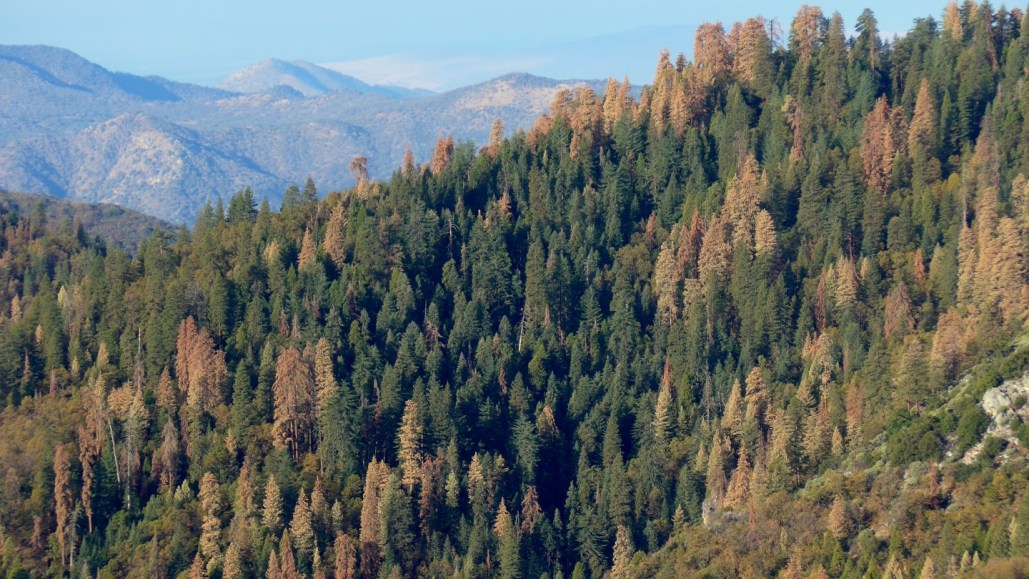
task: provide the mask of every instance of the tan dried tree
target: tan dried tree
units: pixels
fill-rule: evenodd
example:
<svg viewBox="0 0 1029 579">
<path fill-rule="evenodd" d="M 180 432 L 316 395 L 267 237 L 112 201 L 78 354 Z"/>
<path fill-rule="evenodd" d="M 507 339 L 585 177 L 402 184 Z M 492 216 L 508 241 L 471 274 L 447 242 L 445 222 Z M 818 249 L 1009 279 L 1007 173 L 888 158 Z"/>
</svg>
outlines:
<svg viewBox="0 0 1029 579">
<path fill-rule="evenodd" d="M 272 386 L 274 411 L 272 431 L 274 445 L 279 448 L 289 448 L 295 459 L 299 457 L 302 450 L 310 449 L 313 438 L 313 430 L 316 393 L 314 375 L 310 363 L 298 349 L 288 346 L 278 357 L 275 370 L 275 380 Z"/>
</svg>

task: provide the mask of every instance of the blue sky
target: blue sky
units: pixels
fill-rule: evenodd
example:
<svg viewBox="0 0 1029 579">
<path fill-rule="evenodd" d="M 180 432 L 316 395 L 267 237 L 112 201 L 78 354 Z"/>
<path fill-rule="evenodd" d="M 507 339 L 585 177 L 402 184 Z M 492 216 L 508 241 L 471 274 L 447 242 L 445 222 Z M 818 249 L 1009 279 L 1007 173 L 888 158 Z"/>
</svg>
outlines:
<svg viewBox="0 0 1029 579">
<path fill-rule="evenodd" d="M 719 20 L 726 24 L 755 15 L 778 18 L 786 30 L 801 2 L 629 0 L 621 3 L 573 0 L 521 0 L 517 2 L 378 0 L 360 2 L 309 0 L 287 2 L 228 0 L 182 0 L 156 3 L 148 0 L 3 0 L 0 4 L 0 44 L 46 44 L 68 48 L 108 69 L 212 85 L 239 68 L 270 58 L 327 63 L 368 81 L 446 89 L 516 71 L 563 78 L 598 78 L 627 75 L 635 82 L 649 82 L 658 51 L 665 46 L 674 53 L 691 51 L 694 28 L 701 22 Z M 861 3 L 817 3 L 827 15 L 839 10 L 849 28 L 865 6 L 874 11 L 883 35 L 906 32 L 915 18 L 931 15 L 938 19 L 946 2 L 867 0 Z"/>
</svg>

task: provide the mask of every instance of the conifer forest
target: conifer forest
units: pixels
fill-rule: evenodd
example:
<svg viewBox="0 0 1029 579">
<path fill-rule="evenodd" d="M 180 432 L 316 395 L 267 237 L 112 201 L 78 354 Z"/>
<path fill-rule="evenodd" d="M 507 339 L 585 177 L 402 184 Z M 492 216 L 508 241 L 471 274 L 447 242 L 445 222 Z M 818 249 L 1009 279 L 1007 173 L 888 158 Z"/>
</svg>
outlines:
<svg viewBox="0 0 1029 579">
<path fill-rule="evenodd" d="M 699 26 L 688 58 L 661 53 L 650 85 L 612 79 L 604 92 L 563 89 L 529 131 L 507 131 L 498 121 L 486 147 L 441 137 L 430 160 L 407 158 L 388 180 L 369 179 L 366 158 L 345 159 L 358 184 L 348 191 L 319 192 L 314 181 L 286 190 L 281 208 L 262 203 L 247 189 L 202 210 L 193 227 L 154 233 L 126 251 L 40 212 L 9 210 L 0 215 L 0 569 L 6 577 L 622 578 L 635 577 L 930 578 L 1029 577 L 1029 20 L 1023 10 L 966 1 L 914 22 L 905 35 L 886 38 L 868 9 L 853 23 L 804 5 L 789 24 L 761 19 Z"/>
</svg>

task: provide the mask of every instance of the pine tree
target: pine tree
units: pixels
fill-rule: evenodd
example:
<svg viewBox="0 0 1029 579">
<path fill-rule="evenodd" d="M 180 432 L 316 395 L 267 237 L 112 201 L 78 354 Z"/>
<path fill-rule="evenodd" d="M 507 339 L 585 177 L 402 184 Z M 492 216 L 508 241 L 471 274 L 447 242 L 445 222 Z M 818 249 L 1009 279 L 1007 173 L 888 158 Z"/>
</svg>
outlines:
<svg viewBox="0 0 1029 579">
<path fill-rule="evenodd" d="M 835 290 L 834 295 L 837 307 L 844 309 L 849 307 L 857 301 L 860 286 L 858 276 L 853 262 L 849 259 L 844 258 L 838 261 L 835 270 Z"/>
<path fill-rule="evenodd" d="M 719 509 L 725 496 L 727 483 L 725 475 L 725 460 L 724 456 L 723 445 L 716 434 L 712 442 L 712 448 L 708 459 L 706 480 L 707 498 L 714 509 Z"/>
<path fill-rule="evenodd" d="M 200 552 L 197 552 L 194 558 L 188 574 L 189 579 L 206 579 L 208 575 L 202 558 Z"/>
<path fill-rule="evenodd" d="M 917 166 L 926 164 L 936 151 L 936 138 L 939 132 L 935 116 L 936 108 L 927 78 L 922 78 L 916 101 L 913 117 L 910 124 L 908 134 L 908 149 Z"/>
<path fill-rule="evenodd" d="M 491 156 L 496 156 L 497 153 L 504 139 L 504 122 L 499 118 L 495 118 L 492 124 L 487 146 Z"/>
<path fill-rule="evenodd" d="M 323 249 L 326 254 L 338 268 L 342 268 L 346 261 L 347 255 L 347 249 L 346 232 L 348 224 L 348 218 L 344 204 L 341 202 L 335 205 L 331 211 L 325 234 L 323 241 Z"/>
<path fill-rule="evenodd" d="M 828 419 L 828 406 L 824 397 L 820 402 L 818 407 L 809 413 L 805 420 L 802 444 L 804 455 L 809 465 L 816 465 L 823 457 L 830 443 L 830 435 Z"/>
<path fill-rule="evenodd" d="M 795 47 L 799 58 L 802 62 L 810 59 L 821 44 L 823 40 L 826 28 L 826 21 L 820 8 L 816 6 L 809 6 L 805 4 L 800 7 L 792 22 L 790 40 L 791 46 Z"/>
<path fill-rule="evenodd" d="M 782 579 L 803 579 L 805 577 L 798 553 L 795 551 L 791 556 L 786 567 L 781 574 Z"/>
<path fill-rule="evenodd" d="M 194 407 L 203 412 L 210 412 L 224 400 L 228 374 L 223 353 L 217 349 L 209 332 L 198 328 L 191 315 L 181 322 L 176 346 L 177 350 L 175 368 L 180 390 L 186 393 L 186 407 Z"/>
<path fill-rule="evenodd" d="M 937 579 L 939 575 L 936 565 L 931 557 L 932 556 L 927 556 L 925 560 L 919 575 L 919 579 Z"/>
<path fill-rule="evenodd" d="M 950 309 L 939 317 L 930 355 L 930 359 L 934 366 L 942 370 L 947 377 L 953 377 L 962 364 L 968 341 L 968 330 L 966 322 L 956 310 Z"/>
<path fill-rule="evenodd" d="M 526 487 L 521 506 L 521 531 L 525 534 L 532 535 L 535 531 L 536 526 L 542 515 L 542 511 L 538 501 L 538 496 L 535 485 Z"/>
<path fill-rule="evenodd" d="M 867 184 L 884 196 L 891 186 L 894 160 L 900 152 L 902 141 L 897 119 L 898 109 L 891 109 L 885 96 L 881 96 L 876 102 L 871 112 L 866 117 L 861 137 L 861 153 L 863 172 Z"/>
<path fill-rule="evenodd" d="M 233 512 L 235 516 L 233 523 L 235 527 L 236 519 L 245 520 L 255 515 L 255 497 L 253 483 L 250 472 L 251 470 L 249 457 L 246 457 L 238 475 L 233 504 Z"/>
<path fill-rule="evenodd" d="M 315 350 L 314 373 L 316 400 L 316 412 L 319 417 L 323 416 L 326 407 L 331 398 L 336 395 L 338 388 L 334 373 L 331 347 L 328 341 L 323 337 L 318 340 Z"/>
<path fill-rule="evenodd" d="M 743 428 L 746 409 L 745 402 L 740 382 L 737 378 L 732 385 L 724 410 L 721 424 L 731 435 L 738 438 L 742 432 Z"/>
<path fill-rule="evenodd" d="M 288 448 L 296 459 L 302 450 L 309 448 L 312 440 L 316 401 L 315 380 L 309 361 L 295 348 L 290 347 L 281 352 L 275 366 L 275 380 L 272 386 L 274 401 L 274 421 L 272 430 L 276 446 L 280 448 Z"/>
<path fill-rule="evenodd" d="M 657 307 L 659 316 L 664 323 L 671 325 L 679 316 L 678 298 L 680 294 L 679 290 L 681 274 L 676 262 L 676 250 L 670 239 L 663 243 L 654 267 L 653 291 L 657 300 Z"/>
<path fill-rule="evenodd" d="M 232 541 L 226 551 L 225 554 L 222 576 L 225 579 L 238 579 L 244 577 L 243 564 L 241 558 L 240 550 L 236 543 Z"/>
<path fill-rule="evenodd" d="M 892 553 L 882 574 L 883 579 L 904 579 L 908 576 L 902 560 L 897 558 L 896 554 Z"/>
<path fill-rule="evenodd" d="M 728 43 L 721 22 L 700 24 L 696 31 L 694 43 L 694 68 L 697 72 L 700 82 L 706 86 L 713 85 L 716 79 L 729 72 L 732 62 Z"/>
<path fill-rule="evenodd" d="M 382 491 L 378 515 L 380 522 L 379 546 L 383 556 L 384 570 L 397 567 L 405 574 L 409 574 L 413 569 L 416 556 L 415 537 L 412 531 L 414 524 L 410 497 L 402 488 L 400 476 L 395 472 L 388 475 Z"/>
<path fill-rule="evenodd" d="M 416 165 L 413 154 L 409 144 L 405 148 L 403 159 L 401 166 L 402 175 L 406 178 L 413 178 Z"/>
<path fill-rule="evenodd" d="M 766 256 L 774 254 L 777 247 L 777 238 L 776 229 L 771 215 L 765 210 L 761 209 L 757 214 L 755 218 L 754 233 L 754 241 L 755 251 L 758 256 Z"/>
<path fill-rule="evenodd" d="M 740 451 L 736 466 L 729 480 L 722 507 L 729 509 L 739 509 L 747 505 L 750 499 L 749 491 L 752 474 L 749 462 L 750 460 L 745 446 Z"/>
<path fill-rule="evenodd" d="M 303 577 L 298 570 L 296 561 L 292 545 L 292 539 L 289 530 L 285 529 L 279 544 L 279 558 L 278 556 L 281 578 L 284 579 L 300 579 Z"/>
<path fill-rule="evenodd" d="M 896 335 L 902 336 L 914 330 L 914 320 L 911 315 L 911 302 L 906 285 L 901 281 L 890 293 L 884 302 L 885 316 L 883 334 L 888 339 Z"/>
<path fill-rule="evenodd" d="M 336 579 L 355 579 L 356 575 L 357 552 L 355 543 L 351 537 L 344 533 L 339 533 L 336 537 L 334 546 L 335 554 L 335 563 L 334 570 Z"/>
<path fill-rule="evenodd" d="M 625 579 L 630 577 L 630 564 L 634 549 L 631 536 L 627 528 L 619 524 L 616 528 L 613 552 L 613 562 L 611 570 L 611 575 L 612 579 Z"/>
<path fill-rule="evenodd" d="M 609 78 L 605 88 L 602 107 L 604 122 L 604 129 L 606 133 L 610 134 L 613 129 L 615 124 L 625 112 L 628 104 L 620 91 L 619 83 L 613 78 Z"/>
<path fill-rule="evenodd" d="M 314 529 L 316 535 L 321 535 L 327 532 L 331 525 L 329 506 L 325 494 L 325 489 L 322 477 L 318 476 L 312 489 L 310 499 L 310 507 Z"/>
<path fill-rule="evenodd" d="M 305 231 L 302 241 L 301 248 L 298 257 L 298 262 L 297 267 L 298 271 L 307 271 L 315 262 L 317 257 L 316 248 L 311 231 L 309 229 Z"/>
<path fill-rule="evenodd" d="M 220 548 L 221 522 L 220 517 L 221 505 L 221 492 L 219 483 L 213 473 L 207 472 L 202 476 L 199 495 L 202 513 L 201 534 L 199 542 L 199 553 L 203 555 L 209 566 L 220 559 L 221 555 Z"/>
<path fill-rule="evenodd" d="M 449 163 L 454 152 L 454 142 L 452 136 L 448 136 L 445 140 L 441 134 L 435 146 L 430 166 L 433 174 L 438 175 L 444 170 Z"/>
<path fill-rule="evenodd" d="M 493 527 L 494 534 L 499 542 L 499 555 L 500 577 L 507 579 L 516 579 L 522 576 L 520 566 L 521 556 L 519 548 L 520 538 L 520 530 L 515 526 L 503 498 L 501 500 Z"/>
<path fill-rule="evenodd" d="M 177 393 L 173 385 L 170 373 L 167 367 L 164 367 L 160 376 L 158 385 L 156 390 L 157 398 L 157 406 L 159 410 L 170 412 L 174 412 L 178 407 Z"/>
<path fill-rule="evenodd" d="M 828 513 L 827 527 L 834 537 L 838 540 L 843 540 L 849 536 L 852 522 L 848 512 L 846 503 L 841 495 L 837 494 Z"/>
<path fill-rule="evenodd" d="M 988 545 L 988 555 L 991 560 L 1005 558 L 1009 557 L 1010 541 L 1010 520 L 1005 514 L 992 523 L 986 536 L 986 540 Z"/>
<path fill-rule="evenodd" d="M 666 359 L 663 373 L 659 388 L 655 409 L 653 426 L 654 430 L 655 439 L 661 442 L 666 441 L 670 431 L 672 416 L 671 417 L 672 394 L 671 365 L 669 359 Z"/>
<path fill-rule="evenodd" d="M 726 239 L 726 227 L 719 216 L 712 220 L 704 235 L 698 258 L 698 268 L 699 278 L 703 281 L 711 279 L 724 279 L 729 272 L 731 261 L 731 248 Z"/>
<path fill-rule="evenodd" d="M 1029 298 L 1029 289 L 1026 285 L 1026 271 L 1024 247 L 1019 228 L 1014 219 L 1005 216 L 1000 219 L 996 231 L 994 250 L 980 258 L 981 274 L 993 280 L 991 302 L 997 303 L 1005 322 L 1025 320 L 1028 308 L 1026 303 Z"/>
<path fill-rule="evenodd" d="M 53 468 L 54 472 L 54 494 L 55 506 L 54 510 L 56 522 L 56 534 L 61 553 L 61 566 L 65 565 L 69 558 L 69 551 L 68 538 L 71 521 L 72 495 L 70 485 L 71 477 L 69 452 L 66 444 L 58 445 L 55 451 Z"/>
<path fill-rule="evenodd" d="M 94 396 L 86 396 L 85 400 L 95 400 L 89 406 L 88 414 L 84 424 L 80 425 L 78 432 L 79 459 L 82 470 L 82 483 L 80 499 L 87 518 L 88 531 L 92 535 L 93 527 L 93 496 L 95 476 L 95 464 L 100 454 L 101 446 L 102 427 L 99 423 L 99 412 Z M 177 430 L 175 434 L 177 442 Z"/>
<path fill-rule="evenodd" d="M 380 542 L 382 537 L 382 527 L 379 514 L 382 497 L 389 474 L 389 466 L 373 458 L 368 466 L 365 477 L 364 491 L 361 505 L 360 532 L 361 563 L 360 567 L 362 576 L 376 576 L 381 562 Z"/>
<path fill-rule="evenodd" d="M 767 412 L 769 401 L 769 394 L 760 367 L 755 366 L 748 374 L 746 381 L 746 411 L 745 416 L 748 421 L 753 421 L 762 426 L 766 425 Z"/>
<path fill-rule="evenodd" d="M 228 374 L 224 353 L 217 349 L 209 332 L 198 328 L 192 316 L 188 316 L 180 325 L 176 347 L 177 352 L 175 366 L 179 389 L 185 393 L 185 402 L 181 411 L 186 455 L 192 457 L 194 442 L 204 434 L 202 421 L 205 414 L 211 414 L 225 399 Z"/>
<path fill-rule="evenodd" d="M 736 77 L 755 86 L 763 93 L 766 88 L 764 85 L 771 73 L 771 42 L 766 32 L 766 20 L 761 17 L 752 17 L 744 21 L 741 25 L 735 23 L 729 36 L 729 42 L 733 59 L 733 72 Z"/>
<path fill-rule="evenodd" d="M 172 489 L 176 486 L 179 466 L 179 433 L 170 418 L 162 429 L 162 442 L 157 452 L 154 462 L 154 473 L 158 478 L 160 486 L 167 489 Z"/>
<path fill-rule="evenodd" d="M 412 492 L 414 484 L 418 481 L 421 470 L 423 429 L 418 405 L 412 400 L 407 400 L 405 404 L 404 412 L 398 432 L 398 458 L 402 473 L 402 482 L 408 492 Z"/>
<path fill-rule="evenodd" d="M 753 248 L 755 221 L 759 211 L 759 203 L 765 197 L 768 184 L 767 178 L 761 170 L 756 158 L 751 154 L 741 162 L 736 175 L 730 180 L 727 186 L 725 201 L 723 205 L 721 215 L 728 225 L 731 232 L 733 247 L 742 244 Z"/>
<path fill-rule="evenodd" d="M 839 427 L 834 425 L 831 440 L 831 452 L 834 457 L 838 458 L 842 457 L 845 451 L 844 439 Z"/>
<path fill-rule="evenodd" d="M 964 35 L 962 25 L 962 19 L 960 14 L 958 5 L 956 1 L 952 1 L 944 8 L 943 25 L 943 30 L 949 35 L 952 40 L 960 41 Z"/>
<path fill-rule="evenodd" d="M 293 516 L 290 525 L 290 535 L 296 546 L 296 550 L 302 562 L 310 562 L 315 548 L 315 538 L 312 514 L 309 502 L 306 493 L 301 489 L 296 503 L 294 507 Z"/>
<path fill-rule="evenodd" d="M 1029 495 L 1023 495 L 1011 524 L 1009 555 L 1012 557 L 1029 557 Z"/>
<path fill-rule="evenodd" d="M 355 156 L 349 164 L 349 169 L 354 180 L 355 187 L 360 194 L 365 191 L 369 179 L 368 166 L 368 161 L 367 157 L 361 156 Z"/>
<path fill-rule="evenodd" d="M 265 527 L 274 534 L 277 534 L 282 524 L 282 516 L 283 512 L 281 492 L 273 474 L 268 479 L 264 491 L 264 495 L 262 511 L 262 521 Z"/>
</svg>

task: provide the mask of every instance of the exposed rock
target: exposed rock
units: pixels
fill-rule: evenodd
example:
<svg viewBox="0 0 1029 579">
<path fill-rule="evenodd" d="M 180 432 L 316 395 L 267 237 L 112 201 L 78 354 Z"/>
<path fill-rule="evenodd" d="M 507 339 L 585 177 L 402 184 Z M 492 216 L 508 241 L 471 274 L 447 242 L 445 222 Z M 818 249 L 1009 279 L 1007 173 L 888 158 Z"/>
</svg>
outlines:
<svg viewBox="0 0 1029 579">
<path fill-rule="evenodd" d="M 1029 398 L 1029 371 L 1021 377 L 1006 381 L 996 387 L 991 389 L 984 394 L 980 405 L 992 420 L 985 435 L 1006 439 L 1011 443 L 1018 444 L 1018 440 L 1015 436 L 1012 427 L 1015 421 L 1024 422 L 1029 419 L 1029 404 L 1026 403 Z"/>
<path fill-rule="evenodd" d="M 991 437 L 1006 441 L 1009 446 L 1021 444 L 1013 427 L 1018 422 L 1025 423 L 1029 418 L 1029 370 L 1020 377 L 1008 380 L 984 393 L 980 403 L 983 410 L 990 418 L 990 422 L 983 436 L 983 440 Z M 967 451 L 960 462 L 971 463 L 977 458 L 983 446 L 983 442 L 980 442 Z"/>
</svg>

